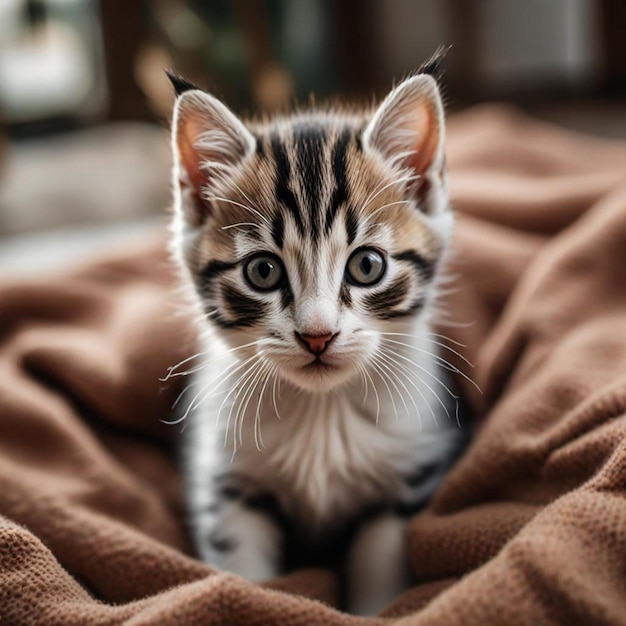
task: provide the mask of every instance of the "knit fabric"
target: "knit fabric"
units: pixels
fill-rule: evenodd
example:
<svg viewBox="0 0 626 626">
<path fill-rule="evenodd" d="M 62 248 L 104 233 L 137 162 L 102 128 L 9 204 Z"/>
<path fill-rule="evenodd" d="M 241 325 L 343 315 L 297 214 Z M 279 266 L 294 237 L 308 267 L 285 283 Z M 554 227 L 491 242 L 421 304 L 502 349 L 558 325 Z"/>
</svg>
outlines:
<svg viewBox="0 0 626 626">
<path fill-rule="evenodd" d="M 440 339 L 476 364 L 471 370 L 447 347 L 441 352 L 478 384 L 482 394 L 462 376 L 457 381 L 477 425 L 471 445 L 425 511 L 410 521 L 407 545 L 417 582 L 378 618 L 353 618 L 337 610 L 338 584 L 333 572 L 308 569 L 259 586 L 214 570 L 191 557 L 175 450 L 181 427 L 163 424 L 183 384 L 160 381 L 169 367 L 194 352 L 194 327 L 183 313 L 163 241 L 145 243 L 69 273 L 0 285 L 0 624 L 81 625 L 347 625 L 389 623 L 419 625 L 626 624 L 626 144 L 583 137 L 532 120 L 504 107 L 482 107 L 450 119 L 448 146 L 451 193 L 458 220 L 449 273 L 454 279 L 440 305 L 446 320 L 439 332 L 466 347 Z"/>
</svg>

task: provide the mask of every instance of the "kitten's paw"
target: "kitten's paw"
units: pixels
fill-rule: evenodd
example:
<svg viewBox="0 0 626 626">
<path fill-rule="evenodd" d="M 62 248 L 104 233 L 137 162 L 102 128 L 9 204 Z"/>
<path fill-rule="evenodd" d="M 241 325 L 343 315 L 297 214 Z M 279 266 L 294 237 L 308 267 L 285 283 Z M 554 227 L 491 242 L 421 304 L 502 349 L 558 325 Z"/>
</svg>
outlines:
<svg viewBox="0 0 626 626">
<path fill-rule="evenodd" d="M 406 521 L 391 514 L 384 514 L 365 524 L 355 537 L 348 559 L 348 609 L 350 613 L 361 615 L 376 615 L 390 604 L 397 596 L 410 587 L 412 578 L 408 559 L 405 535 Z"/>
<path fill-rule="evenodd" d="M 238 502 L 224 506 L 218 515 L 201 522 L 201 518 L 196 518 L 197 530 L 196 534 L 198 549 L 202 560 L 218 569 L 234 573 L 252 582 L 264 581 L 280 575 L 280 565 L 281 533 L 273 521 L 262 513 L 252 510 L 242 503 Z"/>
</svg>

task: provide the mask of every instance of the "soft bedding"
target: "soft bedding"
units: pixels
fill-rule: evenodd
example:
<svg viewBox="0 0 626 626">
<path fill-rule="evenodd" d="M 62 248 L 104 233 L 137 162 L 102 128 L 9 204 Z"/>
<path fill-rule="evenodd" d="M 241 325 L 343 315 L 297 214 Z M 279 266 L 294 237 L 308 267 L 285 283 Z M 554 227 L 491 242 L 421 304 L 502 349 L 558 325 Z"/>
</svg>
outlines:
<svg viewBox="0 0 626 626">
<path fill-rule="evenodd" d="M 407 545 L 417 583 L 378 618 L 353 618 L 338 611 L 338 582 L 332 571 L 303 570 L 259 586 L 200 563 L 191 556 L 175 452 L 181 427 L 163 424 L 185 380 L 161 381 L 169 367 L 194 352 L 194 327 L 184 312 L 162 238 L 135 241 L 127 250 L 60 274 L 7 280 L 0 284 L 0 624 L 82 625 L 265 624 L 410 624 L 415 625 L 626 624 L 626 144 L 581 136 L 532 120 L 507 107 L 485 106 L 450 119 L 448 149 L 452 198 L 458 217 L 448 290 L 442 302 L 441 349 L 483 392 L 461 375 L 456 380 L 475 422 L 473 441 L 430 505 L 410 522 Z M 452 350 L 475 363 L 470 369 Z"/>
</svg>

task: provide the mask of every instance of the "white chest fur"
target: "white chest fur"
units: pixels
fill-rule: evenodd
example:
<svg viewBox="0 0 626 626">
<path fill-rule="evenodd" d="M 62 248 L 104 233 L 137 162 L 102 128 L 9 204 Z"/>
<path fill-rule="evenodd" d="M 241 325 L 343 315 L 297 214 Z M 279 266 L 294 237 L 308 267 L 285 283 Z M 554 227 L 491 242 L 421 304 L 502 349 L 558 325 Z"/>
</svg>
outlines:
<svg viewBox="0 0 626 626">
<path fill-rule="evenodd" d="M 198 489 L 205 478 L 227 472 L 234 472 L 252 482 L 255 489 L 273 494 L 287 513 L 305 525 L 313 528 L 343 521 L 371 503 L 397 500 L 405 496 L 408 488 L 403 479 L 423 466 L 438 462 L 445 457 L 454 445 L 458 432 L 447 420 L 426 387 L 421 392 L 406 387 L 403 398 L 382 386 L 375 395 L 370 385 L 367 396 L 361 380 L 357 379 L 339 390 L 323 394 L 310 394 L 284 384 L 274 403 L 273 385 L 267 385 L 262 393 L 262 385 L 253 393 L 241 420 L 228 419 L 232 400 L 235 404 L 231 419 L 237 412 L 235 393 L 224 401 L 228 388 L 203 404 L 191 417 L 191 461 Z M 211 390 L 215 373 L 203 372 L 204 384 Z M 432 418 L 433 413 L 427 405 L 429 399 L 438 414 L 437 425 Z M 233 445 L 236 440 L 238 449 L 233 455 Z"/>
</svg>

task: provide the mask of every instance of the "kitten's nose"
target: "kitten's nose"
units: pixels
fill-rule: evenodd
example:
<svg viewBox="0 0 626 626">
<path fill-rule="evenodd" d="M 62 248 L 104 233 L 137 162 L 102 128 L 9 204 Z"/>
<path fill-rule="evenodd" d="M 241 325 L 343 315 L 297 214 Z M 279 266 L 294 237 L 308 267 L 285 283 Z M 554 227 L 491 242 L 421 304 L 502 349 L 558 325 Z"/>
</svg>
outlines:
<svg viewBox="0 0 626 626">
<path fill-rule="evenodd" d="M 322 354 L 327 348 L 330 343 L 339 333 L 328 333 L 317 335 L 300 334 L 296 331 L 295 333 L 297 338 L 304 347 L 310 352 L 316 355 Z"/>
</svg>

